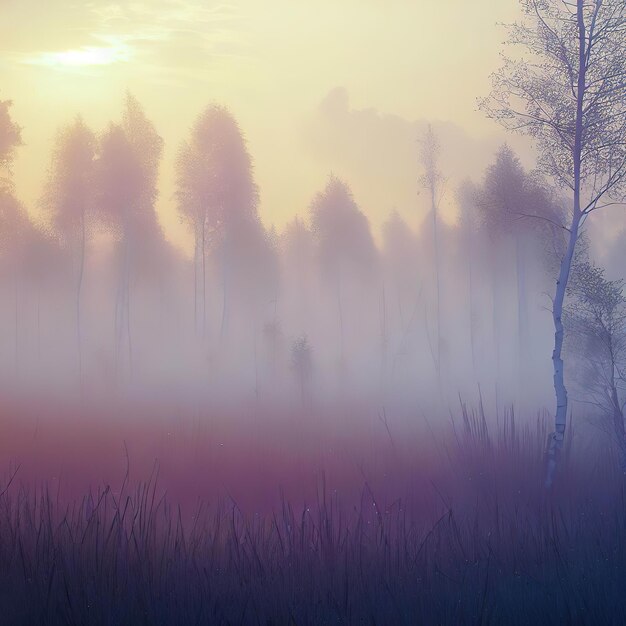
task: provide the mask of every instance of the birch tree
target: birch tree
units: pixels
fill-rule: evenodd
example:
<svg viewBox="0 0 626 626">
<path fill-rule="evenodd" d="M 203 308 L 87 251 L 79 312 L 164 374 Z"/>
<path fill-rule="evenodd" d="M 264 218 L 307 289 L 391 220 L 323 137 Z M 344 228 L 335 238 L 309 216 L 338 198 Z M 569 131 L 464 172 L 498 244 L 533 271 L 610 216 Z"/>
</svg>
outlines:
<svg viewBox="0 0 626 626">
<path fill-rule="evenodd" d="M 563 348 L 564 335 L 563 308 L 577 243 L 587 219 L 593 212 L 623 202 L 626 184 L 626 5 L 623 0 L 520 0 L 525 19 L 509 27 L 509 43 L 520 48 L 522 53 L 518 58 L 505 57 L 503 67 L 492 76 L 493 91 L 481 104 L 485 113 L 508 129 L 529 135 L 536 145 L 539 168 L 569 193 L 570 203 L 568 224 L 562 224 L 566 234 L 560 257 L 560 265 L 552 302 L 552 315 L 554 327 L 553 375 L 556 404 L 554 429 L 548 440 L 546 487 L 552 486 L 566 431 L 568 400 L 564 371 Z"/>
</svg>

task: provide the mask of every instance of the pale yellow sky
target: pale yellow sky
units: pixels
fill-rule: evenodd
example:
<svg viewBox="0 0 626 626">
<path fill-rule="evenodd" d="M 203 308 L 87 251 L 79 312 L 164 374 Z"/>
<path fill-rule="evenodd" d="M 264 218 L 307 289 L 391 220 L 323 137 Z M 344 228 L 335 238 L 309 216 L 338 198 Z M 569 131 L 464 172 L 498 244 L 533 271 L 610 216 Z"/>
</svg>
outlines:
<svg viewBox="0 0 626 626">
<path fill-rule="evenodd" d="M 450 184 L 466 175 L 478 176 L 503 135 L 476 110 L 476 97 L 489 92 L 489 74 L 498 67 L 504 31 L 495 24 L 514 20 L 519 13 L 517 0 L 222 0 L 147 0 L 136 2 L 49 0 L 0 0 L 0 98 L 14 99 L 13 117 L 22 125 L 25 143 L 15 167 L 17 192 L 32 211 L 39 197 L 56 128 L 80 113 L 95 130 L 102 130 L 109 120 L 118 118 L 125 89 L 136 94 L 167 143 L 160 184 L 159 212 L 167 233 L 175 242 L 185 242 L 185 232 L 174 210 L 172 164 L 178 146 L 196 115 L 212 100 L 230 106 L 248 139 L 261 192 L 261 213 L 265 223 L 280 226 L 295 213 L 306 214 L 308 203 L 330 171 L 345 178 L 376 227 L 394 206 L 410 217 L 419 218 L 417 137 L 426 120 L 434 122 L 441 135 Z"/>
</svg>

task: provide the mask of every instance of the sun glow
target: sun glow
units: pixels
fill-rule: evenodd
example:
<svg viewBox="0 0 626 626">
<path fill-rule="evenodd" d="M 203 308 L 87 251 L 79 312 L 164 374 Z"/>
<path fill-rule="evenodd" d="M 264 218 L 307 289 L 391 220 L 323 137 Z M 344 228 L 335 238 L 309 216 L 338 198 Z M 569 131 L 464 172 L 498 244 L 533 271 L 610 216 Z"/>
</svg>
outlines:
<svg viewBox="0 0 626 626">
<path fill-rule="evenodd" d="M 70 67 L 101 66 L 108 65 L 119 62 L 125 62 L 129 60 L 130 54 L 128 47 L 120 44 L 120 45 L 105 47 L 85 47 L 57 52 L 45 52 L 27 61 L 29 64 L 42 65 L 52 67 Z"/>
</svg>

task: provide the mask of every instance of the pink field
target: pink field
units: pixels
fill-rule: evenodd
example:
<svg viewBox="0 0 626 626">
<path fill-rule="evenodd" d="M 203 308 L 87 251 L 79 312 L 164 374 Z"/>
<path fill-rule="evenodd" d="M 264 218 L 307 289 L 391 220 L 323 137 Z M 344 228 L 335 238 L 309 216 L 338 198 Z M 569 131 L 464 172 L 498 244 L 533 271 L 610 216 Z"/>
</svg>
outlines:
<svg viewBox="0 0 626 626">
<path fill-rule="evenodd" d="M 13 483 L 31 487 L 45 485 L 67 502 L 99 487 L 110 486 L 114 493 L 121 487 L 128 467 L 131 486 L 157 477 L 158 491 L 189 514 L 200 500 L 208 504 L 231 498 L 243 511 L 265 513 L 277 506 L 283 497 L 294 504 L 314 503 L 324 485 L 345 506 L 357 504 L 366 485 L 383 507 L 402 499 L 428 509 L 433 507 L 433 482 L 441 484 L 447 480 L 442 448 L 435 443 L 439 437 L 416 425 L 396 436 L 388 420 L 389 434 L 378 416 L 368 416 L 355 409 L 332 414 L 299 416 L 277 411 L 258 411 L 246 414 L 224 411 L 216 416 L 182 407 L 130 403 L 83 406 L 50 404 L 42 401 L 4 402 L 1 420 L 3 434 L 0 444 L 0 465 L 9 473 L 19 467 Z"/>
</svg>

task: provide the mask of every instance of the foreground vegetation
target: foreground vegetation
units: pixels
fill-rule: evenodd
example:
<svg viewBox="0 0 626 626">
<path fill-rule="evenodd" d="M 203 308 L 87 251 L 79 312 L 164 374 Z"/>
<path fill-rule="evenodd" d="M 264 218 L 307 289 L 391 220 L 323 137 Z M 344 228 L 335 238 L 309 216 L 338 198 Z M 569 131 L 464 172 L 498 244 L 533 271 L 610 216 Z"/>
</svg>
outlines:
<svg viewBox="0 0 626 626">
<path fill-rule="evenodd" d="M 51 489 L 36 489 L 19 484 L 19 473 L 9 475 L 0 497 L 0 611 L 6 624 L 445 624 L 617 624 L 626 622 L 626 507 L 623 478 L 612 450 L 566 453 L 556 485 L 549 494 L 542 483 L 545 424 L 520 428 L 509 414 L 491 434 L 483 416 L 464 411 L 447 440 L 438 441 L 439 452 L 420 484 L 429 483 L 435 496 L 428 507 L 418 493 L 394 502 L 364 481 L 360 498 L 345 503 L 330 483 L 321 479 L 315 506 L 285 501 L 271 513 L 243 512 L 234 501 L 202 504 L 193 516 L 186 515 L 176 503 L 175 495 L 164 496 L 156 477 L 132 488 L 127 476 L 120 488 L 105 487 L 69 504 Z"/>
</svg>

